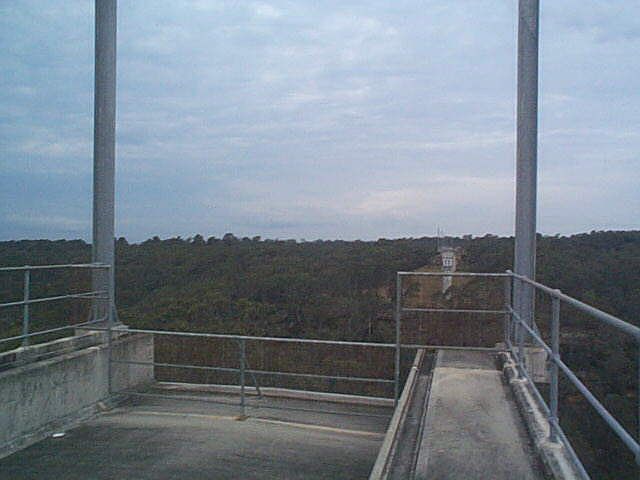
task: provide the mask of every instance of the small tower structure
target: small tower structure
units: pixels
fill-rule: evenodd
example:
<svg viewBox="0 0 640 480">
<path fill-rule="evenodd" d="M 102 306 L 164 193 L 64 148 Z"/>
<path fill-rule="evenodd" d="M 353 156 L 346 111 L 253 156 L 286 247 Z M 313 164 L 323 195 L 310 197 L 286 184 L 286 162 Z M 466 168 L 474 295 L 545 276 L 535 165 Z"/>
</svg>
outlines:
<svg viewBox="0 0 640 480">
<path fill-rule="evenodd" d="M 439 252 L 441 256 L 442 264 L 442 272 L 455 272 L 457 267 L 456 254 L 454 247 L 444 246 L 439 246 Z M 442 294 L 444 295 L 451 286 L 452 284 L 452 276 L 442 276 Z"/>
<path fill-rule="evenodd" d="M 441 238 L 441 229 L 437 226 L 437 236 L 436 240 L 437 250 L 441 258 L 442 267 L 442 272 L 455 272 L 457 267 L 456 250 L 455 248 L 449 245 L 445 237 Z M 442 276 L 442 293 L 444 296 L 452 284 L 452 276 Z"/>
</svg>

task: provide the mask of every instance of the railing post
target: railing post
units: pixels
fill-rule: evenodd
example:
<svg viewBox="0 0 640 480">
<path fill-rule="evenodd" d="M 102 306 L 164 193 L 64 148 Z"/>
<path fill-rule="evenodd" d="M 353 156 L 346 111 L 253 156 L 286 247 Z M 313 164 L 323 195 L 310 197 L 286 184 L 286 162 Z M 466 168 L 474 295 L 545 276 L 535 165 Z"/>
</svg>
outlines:
<svg viewBox="0 0 640 480">
<path fill-rule="evenodd" d="M 559 395 L 558 374 L 558 365 L 557 363 L 560 358 L 560 301 L 558 297 L 552 296 L 552 303 L 551 345 L 552 351 L 552 356 L 550 364 L 550 399 L 549 416 L 550 434 L 549 438 L 551 442 L 557 442 L 558 438 L 557 425 L 559 421 L 558 412 L 558 399 Z"/>
<path fill-rule="evenodd" d="M 114 296 L 114 286 L 113 282 L 109 282 L 107 286 L 107 298 L 106 302 L 107 322 L 107 352 L 108 358 L 107 373 L 108 393 L 110 396 L 113 392 L 112 377 L 112 371 L 113 367 L 112 362 L 112 329 L 114 322 L 114 311 L 115 307 Z M 111 270 L 112 266 L 109 266 L 107 271 Z"/>
<path fill-rule="evenodd" d="M 30 297 L 30 271 L 27 265 L 27 269 L 24 271 L 24 275 L 23 298 L 25 303 L 23 305 L 23 313 L 22 336 L 23 334 L 22 342 L 22 346 L 25 347 L 29 345 L 29 337 L 28 337 L 30 326 L 29 327 L 30 319 L 29 301 Z"/>
<path fill-rule="evenodd" d="M 510 311 L 511 305 L 512 277 L 510 275 L 505 277 L 504 288 L 504 308 L 506 312 L 505 314 L 504 335 L 505 350 L 508 350 L 511 342 L 510 334 L 511 328 L 511 315 Z M 510 273 L 508 270 L 507 272 L 509 275 Z"/>
<path fill-rule="evenodd" d="M 401 313 L 402 309 L 401 305 L 402 295 L 402 290 L 401 275 L 397 273 L 396 282 L 396 301 L 395 322 L 396 336 L 395 359 L 394 390 L 394 407 L 397 406 L 400 394 L 400 368 L 401 346 Z"/>
<path fill-rule="evenodd" d="M 522 315 L 522 310 L 515 312 L 519 315 L 518 322 L 517 336 L 518 348 L 518 366 L 522 377 L 525 378 L 524 372 L 526 371 L 526 361 L 524 352 L 524 348 L 525 330 L 522 324 L 526 321 L 525 320 Z M 518 288 L 517 286 L 516 291 L 521 292 L 523 288 L 524 284 L 523 280 L 518 279 L 519 283 Z"/>
<path fill-rule="evenodd" d="M 246 358 L 245 345 L 246 343 L 244 339 L 240 339 L 239 342 L 240 364 L 240 391 L 241 397 L 240 401 L 241 409 L 241 414 L 243 417 L 246 416 L 245 393 L 245 372 Z"/>
<path fill-rule="evenodd" d="M 637 405 L 637 441 L 640 442 L 640 338 L 636 337 L 637 353 L 637 375 L 638 379 L 637 390 L 637 397 L 636 401 Z M 637 473 L 637 477 L 640 478 L 640 455 L 636 455 L 635 460 L 638 468 Z"/>
</svg>

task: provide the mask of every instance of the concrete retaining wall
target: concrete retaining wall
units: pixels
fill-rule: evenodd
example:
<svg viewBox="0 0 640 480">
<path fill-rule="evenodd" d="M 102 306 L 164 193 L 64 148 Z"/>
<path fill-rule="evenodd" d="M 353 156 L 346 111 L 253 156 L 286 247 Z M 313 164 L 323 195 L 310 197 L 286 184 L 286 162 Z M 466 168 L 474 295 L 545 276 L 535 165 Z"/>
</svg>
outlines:
<svg viewBox="0 0 640 480">
<path fill-rule="evenodd" d="M 102 402 L 108 400 L 108 350 L 105 344 L 101 344 L 63 353 L 52 358 L 16 366 L 0 373 L 0 458 L 41 439 L 59 429 L 63 429 L 89 417 L 106 406 Z M 113 340 L 112 358 L 122 360 L 153 361 L 153 338 L 149 335 L 132 335 L 128 334 Z M 117 391 L 153 382 L 153 367 L 112 364 L 112 389 Z M 68 341 L 77 344 L 78 340 L 71 337 Z"/>
</svg>

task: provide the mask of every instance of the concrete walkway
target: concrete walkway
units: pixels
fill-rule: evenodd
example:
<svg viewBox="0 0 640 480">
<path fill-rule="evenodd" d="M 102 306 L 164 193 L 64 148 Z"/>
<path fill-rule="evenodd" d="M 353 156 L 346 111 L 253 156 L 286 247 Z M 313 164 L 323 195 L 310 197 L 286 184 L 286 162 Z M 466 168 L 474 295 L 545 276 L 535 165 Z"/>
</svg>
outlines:
<svg viewBox="0 0 640 480">
<path fill-rule="evenodd" d="M 248 419 L 238 419 L 238 406 L 212 403 L 210 401 L 237 402 L 237 397 L 203 394 L 203 402 L 170 398 L 143 398 L 99 416 L 67 432 L 61 438 L 50 438 L 0 460 L 0 479 L 25 480 L 99 480 L 132 479 L 140 480 L 283 479 L 362 479 L 368 476 L 380 447 L 391 412 L 390 408 L 273 398 L 251 399 Z"/>
<path fill-rule="evenodd" d="M 527 480 L 542 479 L 541 470 L 537 464 L 511 393 L 503 383 L 493 355 L 485 352 L 461 351 L 438 351 L 423 433 L 419 448 L 415 474 L 415 479 L 458 479 L 462 480 L 483 479 L 503 480 L 512 479 Z"/>
</svg>

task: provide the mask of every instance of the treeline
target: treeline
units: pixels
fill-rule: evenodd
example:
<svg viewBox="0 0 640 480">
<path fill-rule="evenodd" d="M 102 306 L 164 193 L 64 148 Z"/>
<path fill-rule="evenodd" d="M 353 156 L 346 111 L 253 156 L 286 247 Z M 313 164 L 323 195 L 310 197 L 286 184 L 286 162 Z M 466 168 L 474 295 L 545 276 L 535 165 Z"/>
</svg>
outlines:
<svg viewBox="0 0 640 480">
<path fill-rule="evenodd" d="M 240 239 L 229 233 L 222 238 L 154 238 L 132 245 L 123 238 L 117 239 L 116 292 L 119 319 L 130 326 L 192 331 L 393 342 L 394 332 L 392 318 L 396 271 L 437 265 L 437 240 L 429 237 L 370 241 L 324 241 L 264 240 L 259 237 Z M 537 280 L 635 324 L 640 324 L 640 231 L 609 231 L 567 236 L 538 236 Z M 638 348 L 633 341 L 569 308 L 562 308 L 562 357 L 605 405 L 631 431 L 636 431 L 637 365 Z M 567 382 L 561 385 L 561 413 L 563 424 L 595 478 L 630 478 L 634 475 L 633 462 L 622 445 Z M 92 247 L 82 240 L 0 242 L 0 266 L 89 262 Z M 513 238 L 489 236 L 446 239 L 447 244 L 461 248 L 461 270 L 483 272 L 504 271 L 512 266 Z M 90 279 L 88 272 L 33 272 L 32 297 L 90 290 Z M 87 303 L 76 300 L 32 307 L 33 329 L 39 329 L 87 320 L 89 311 Z M 501 286 L 485 287 L 474 280 L 454 288 L 452 298 L 436 299 L 442 305 L 495 301 L 502 294 Z M 22 275 L 0 273 L 0 301 L 19 300 L 22 295 Z M 21 308 L 0 309 L 0 337 L 19 334 Z M 435 334 L 442 343 L 462 341 L 460 325 L 429 330 L 428 323 L 421 331 L 424 340 Z M 537 319 L 544 336 L 548 336 L 549 300 L 539 296 L 537 300 Z M 463 332 L 479 338 L 487 333 L 482 324 L 469 321 Z"/>
<path fill-rule="evenodd" d="M 328 338 L 381 340 L 387 337 L 385 327 L 373 328 L 373 323 L 392 310 L 388 291 L 397 270 L 417 268 L 430 260 L 435 252 L 435 239 L 381 240 L 374 242 L 262 240 L 258 237 L 240 239 L 228 233 L 221 239 L 204 237 L 160 239 L 156 237 L 138 244 L 129 244 L 122 238 L 116 242 L 116 295 L 119 319 L 132 326 L 264 335 L 310 336 Z M 80 241 L 16 241 L 0 243 L 0 264 L 7 265 L 82 262 L 90 261 L 90 245 Z M 36 293 L 89 290 L 88 274 L 61 272 L 36 274 L 33 282 Z M 11 274 L 0 285 L 1 298 L 19 298 L 22 293 L 21 275 Z"/>
<path fill-rule="evenodd" d="M 372 326 L 391 316 L 395 271 L 412 270 L 436 261 L 436 238 L 428 238 L 367 241 L 325 241 L 263 240 L 258 237 L 241 239 L 227 233 L 223 238 L 153 238 L 138 244 L 129 244 L 123 237 L 116 241 L 116 296 L 120 320 L 133 326 L 244 333 L 353 339 L 389 340 L 384 329 Z M 565 237 L 538 237 L 537 279 L 633 323 L 638 322 L 640 307 L 640 231 L 623 232 L 596 232 Z M 91 245 L 79 240 L 0 242 L 0 266 L 89 262 L 91 257 Z M 483 237 L 447 239 L 462 248 L 462 262 L 458 270 L 494 272 L 510 269 L 513 256 L 513 239 L 488 235 Z M 34 272 L 32 296 L 90 289 L 88 272 Z M 0 299 L 19 299 L 23 293 L 21 274 L 2 274 L 0 278 Z"/>
</svg>

